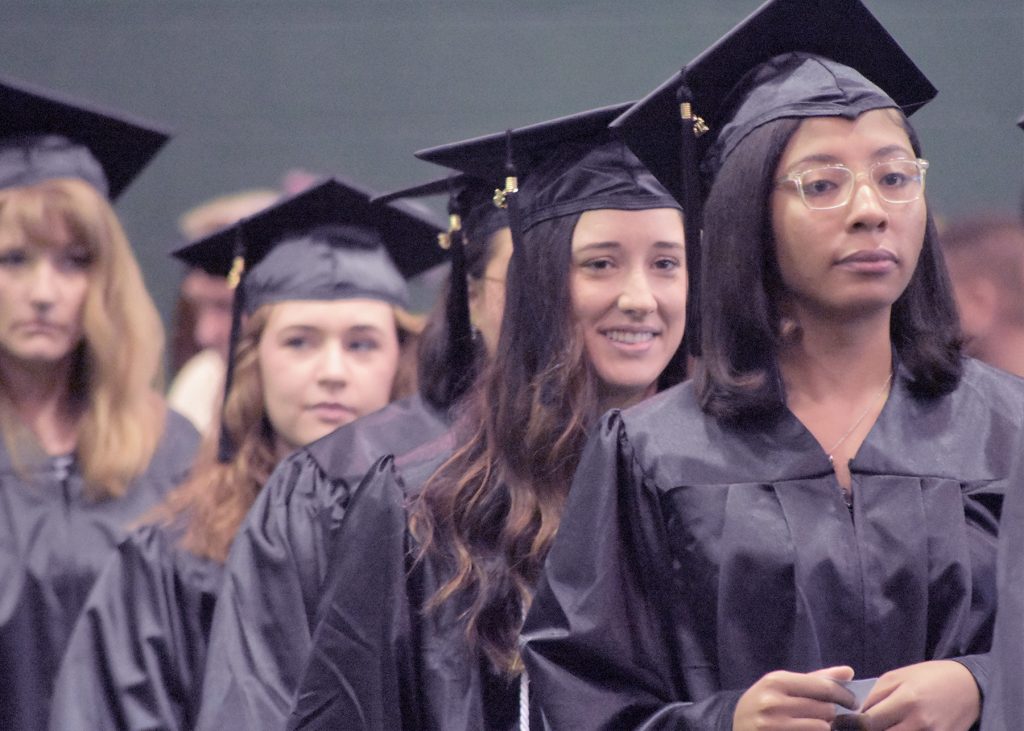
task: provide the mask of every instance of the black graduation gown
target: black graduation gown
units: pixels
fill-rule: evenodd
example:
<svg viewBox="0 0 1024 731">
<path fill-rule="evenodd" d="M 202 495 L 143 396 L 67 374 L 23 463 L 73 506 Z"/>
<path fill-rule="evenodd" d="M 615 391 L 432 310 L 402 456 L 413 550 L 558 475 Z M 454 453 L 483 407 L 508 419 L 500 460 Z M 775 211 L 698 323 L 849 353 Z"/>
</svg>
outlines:
<svg viewBox="0 0 1024 731">
<path fill-rule="evenodd" d="M 1024 728 L 1024 490 L 1014 487 L 1007 495 L 1001 520 L 998 565 L 998 585 L 999 607 L 995 624 L 992 654 L 992 676 L 984 703 L 982 731 L 1005 731 Z M 1017 458 L 1024 459 L 1024 453 L 1020 453 Z"/>
<path fill-rule="evenodd" d="M 194 554 L 178 545 L 184 529 L 181 524 L 152 524 L 139 527 L 122 542 L 97 579 L 69 641 L 55 687 L 50 722 L 52 731 L 95 731 L 99 729 L 191 729 L 196 721 L 210 623 L 223 569 L 220 563 Z"/>
<path fill-rule="evenodd" d="M 822 448 L 788 409 L 777 423 L 754 430 L 730 429 L 701 413 L 691 385 L 674 388 L 629 411 L 609 413 L 585 450 L 542 581 L 524 627 L 525 657 L 533 688 L 554 728 L 730 729 L 738 696 L 765 673 L 778 669 L 803 672 L 846 663 L 865 679 L 919 661 L 957 657 L 972 671 L 983 692 L 987 685 L 987 658 L 994 615 L 997 517 L 1004 489 L 1024 489 L 1012 459 L 1023 449 L 1024 382 L 968 359 L 961 384 L 951 395 L 925 401 L 910 396 L 900 374 L 879 418 L 851 464 L 854 502 L 849 510 Z"/>
<path fill-rule="evenodd" d="M 84 482 L 71 458 L 52 458 L 17 470 L 5 450 L 0 447 L 0 650 L 0 728 L 27 730 L 45 728 L 53 683 L 69 636 L 93 582 L 132 522 L 161 502 L 167 492 L 185 477 L 199 442 L 199 435 L 183 417 L 169 410 L 163 436 L 145 472 L 133 481 L 122 498 L 94 501 L 84 495 Z"/>
<path fill-rule="evenodd" d="M 288 715 L 301 672 L 307 660 L 314 621 L 330 557 L 333 535 L 341 523 L 352 490 L 380 455 L 406 452 L 446 430 L 446 418 L 417 395 L 390 405 L 337 430 L 282 461 L 261 492 L 235 538 L 225 568 L 225 576 L 214 615 L 203 692 L 203 701 L 197 728 L 220 731 L 226 728 L 281 729 Z"/>
<path fill-rule="evenodd" d="M 313 647 L 288 728 L 392 731 L 517 728 L 519 710 L 519 684 L 496 676 L 482 658 L 469 650 L 457 611 L 450 602 L 434 612 L 421 610 L 440 585 L 435 563 L 430 557 L 416 563 L 417 547 L 407 528 L 406 495 L 418 490 L 451 453 L 450 434 L 396 461 L 386 457 L 377 463 L 357 489 L 335 544 L 334 558 L 324 592 L 324 600 L 313 640 Z"/>
</svg>

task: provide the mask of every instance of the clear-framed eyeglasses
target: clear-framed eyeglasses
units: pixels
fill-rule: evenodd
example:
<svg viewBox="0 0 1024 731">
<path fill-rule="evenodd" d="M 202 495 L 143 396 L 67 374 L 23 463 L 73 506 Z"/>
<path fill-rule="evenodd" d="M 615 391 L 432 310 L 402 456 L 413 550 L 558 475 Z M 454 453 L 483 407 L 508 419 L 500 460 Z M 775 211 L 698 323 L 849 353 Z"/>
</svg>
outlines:
<svg viewBox="0 0 1024 731">
<path fill-rule="evenodd" d="M 925 187 L 925 174 L 929 166 L 928 160 L 918 158 L 879 161 L 871 165 L 866 172 L 857 174 L 842 164 L 826 165 L 790 174 L 776 181 L 776 186 L 788 183 L 794 184 L 804 204 L 811 210 L 828 210 L 844 206 L 851 200 L 857 179 L 863 176 L 882 200 L 894 204 L 910 203 L 921 198 Z"/>
</svg>

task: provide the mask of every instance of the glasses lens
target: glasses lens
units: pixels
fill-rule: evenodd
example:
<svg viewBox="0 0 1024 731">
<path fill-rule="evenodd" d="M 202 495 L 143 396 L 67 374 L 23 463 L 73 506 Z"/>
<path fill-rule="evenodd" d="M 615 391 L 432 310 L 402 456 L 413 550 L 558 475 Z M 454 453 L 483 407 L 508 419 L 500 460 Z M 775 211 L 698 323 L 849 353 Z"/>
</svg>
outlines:
<svg viewBox="0 0 1024 731">
<path fill-rule="evenodd" d="M 872 167 L 871 174 L 873 185 L 883 199 L 889 202 L 896 203 L 910 202 L 919 198 L 923 190 L 923 172 L 919 164 L 912 160 L 894 160 L 878 163 Z"/>
<path fill-rule="evenodd" d="M 853 173 L 848 169 L 841 166 L 817 168 L 805 171 L 798 175 L 800 190 L 805 203 L 810 209 L 827 209 L 841 206 L 849 197 L 853 181 Z"/>
</svg>

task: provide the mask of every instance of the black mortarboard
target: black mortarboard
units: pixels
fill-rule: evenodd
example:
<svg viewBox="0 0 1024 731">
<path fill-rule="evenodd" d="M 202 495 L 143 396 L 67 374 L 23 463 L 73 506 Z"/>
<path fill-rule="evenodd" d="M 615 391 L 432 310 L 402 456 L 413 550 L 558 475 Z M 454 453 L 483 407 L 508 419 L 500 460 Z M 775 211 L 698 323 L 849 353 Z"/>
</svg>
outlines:
<svg viewBox="0 0 1024 731">
<path fill-rule="evenodd" d="M 428 211 L 409 204 L 396 203 L 383 205 L 371 203 L 373 193 L 350 182 L 332 178 L 240 221 L 216 233 L 172 252 L 176 257 L 211 274 L 225 276 L 236 286 L 225 392 L 230 393 L 234 361 L 234 346 L 238 339 L 242 311 L 250 314 L 263 304 L 287 300 L 380 299 L 403 307 L 407 300 L 406 279 L 442 261 L 443 255 L 435 243 L 441 228 Z M 228 462 L 234 450 L 222 426 L 220 460 Z"/>
<path fill-rule="evenodd" d="M 0 78 L 0 188 L 33 184 L 42 180 L 66 177 L 84 179 L 114 201 L 170 137 L 169 133 L 150 123 L 18 81 Z"/>
<path fill-rule="evenodd" d="M 709 129 L 697 139 L 697 158 L 703 161 L 706 175 L 712 177 L 738 140 L 765 122 L 786 117 L 853 116 L 872 108 L 899 107 L 909 115 L 932 99 L 937 91 L 897 43 L 859 0 L 770 0 L 610 125 L 669 189 L 681 197 L 682 178 L 678 153 L 684 123 L 680 109 L 682 101 L 691 104 L 693 118 L 699 118 Z"/>
<path fill-rule="evenodd" d="M 543 220 L 600 208 L 635 209 L 678 206 L 629 150 L 613 139 L 607 129 L 608 123 L 629 107 L 628 103 L 601 108 L 513 130 L 428 149 L 416 153 L 417 157 L 483 178 L 493 177 L 496 170 L 510 169 L 523 180 L 515 197 L 521 219 L 518 231 L 513 230 L 514 237 L 520 235 Z"/>
<path fill-rule="evenodd" d="M 854 117 L 873 108 L 900 107 L 908 116 L 933 98 L 937 91 L 897 43 L 859 0 L 770 0 L 610 125 L 671 192 L 683 203 L 689 255 L 698 253 L 702 202 L 724 160 L 745 136 L 761 125 L 777 119 L 822 116 Z M 699 295 L 691 277 L 691 306 L 696 307 Z M 694 347 L 699 341 L 696 336 L 689 341 Z"/>
<path fill-rule="evenodd" d="M 374 200 L 380 202 L 448 194 L 449 230 L 439 238 L 442 248 L 450 250 L 451 264 L 447 296 L 445 304 L 447 328 L 446 358 L 447 368 L 442 406 L 450 406 L 458 400 L 472 382 L 475 372 L 476 349 L 473 344 L 467 279 L 468 268 L 464 245 L 466 239 L 484 245 L 488 237 L 509 225 L 507 211 L 494 203 L 494 189 L 500 174 L 495 174 L 490 182 L 465 174 L 452 174 L 443 178 L 389 193 Z"/>
<path fill-rule="evenodd" d="M 1018 121 L 1018 126 L 1022 129 L 1024 129 L 1024 115 L 1022 115 L 1022 116 Z"/>
</svg>

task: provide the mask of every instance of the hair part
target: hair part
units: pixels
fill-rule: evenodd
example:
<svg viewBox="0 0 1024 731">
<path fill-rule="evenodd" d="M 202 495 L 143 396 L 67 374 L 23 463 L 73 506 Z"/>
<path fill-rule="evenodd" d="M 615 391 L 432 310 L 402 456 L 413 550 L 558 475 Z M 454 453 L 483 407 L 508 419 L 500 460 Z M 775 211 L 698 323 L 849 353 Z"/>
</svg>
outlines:
<svg viewBox="0 0 1024 731">
<path fill-rule="evenodd" d="M 777 415 L 784 400 L 778 369 L 778 354 L 787 326 L 780 303 L 785 290 L 775 258 L 770 199 L 779 160 L 803 119 L 783 118 L 765 124 L 748 135 L 727 158 L 711 188 L 704 210 L 702 278 L 702 359 L 694 382 L 704 412 L 727 421 Z M 892 343 L 901 365 L 906 370 L 910 392 L 921 397 L 937 396 L 955 389 L 962 372 L 959 323 L 949 278 L 941 258 L 934 222 L 929 210 L 921 254 L 907 287 L 893 305 L 890 329 Z M 921 154 L 917 136 L 903 115 L 899 115 L 917 156 Z"/>
<path fill-rule="evenodd" d="M 79 411 L 75 454 L 90 498 L 98 499 L 121 496 L 132 480 L 146 470 L 164 430 L 166 405 L 159 393 L 162 383 L 163 328 L 158 311 L 145 286 L 143 277 L 121 224 L 107 200 L 89 184 L 75 179 L 50 179 L 34 185 L 0 190 L 0 231 L 4 237 L 14 236 L 33 246 L 64 246 L 71 241 L 86 248 L 91 258 L 88 289 L 83 308 L 83 341 L 73 354 L 71 396 Z M 16 452 L 16 418 L 10 416 L 0 423 L 8 446 Z M 0 411 L 10 411 L 10 396 L 0 388 Z"/>
</svg>

